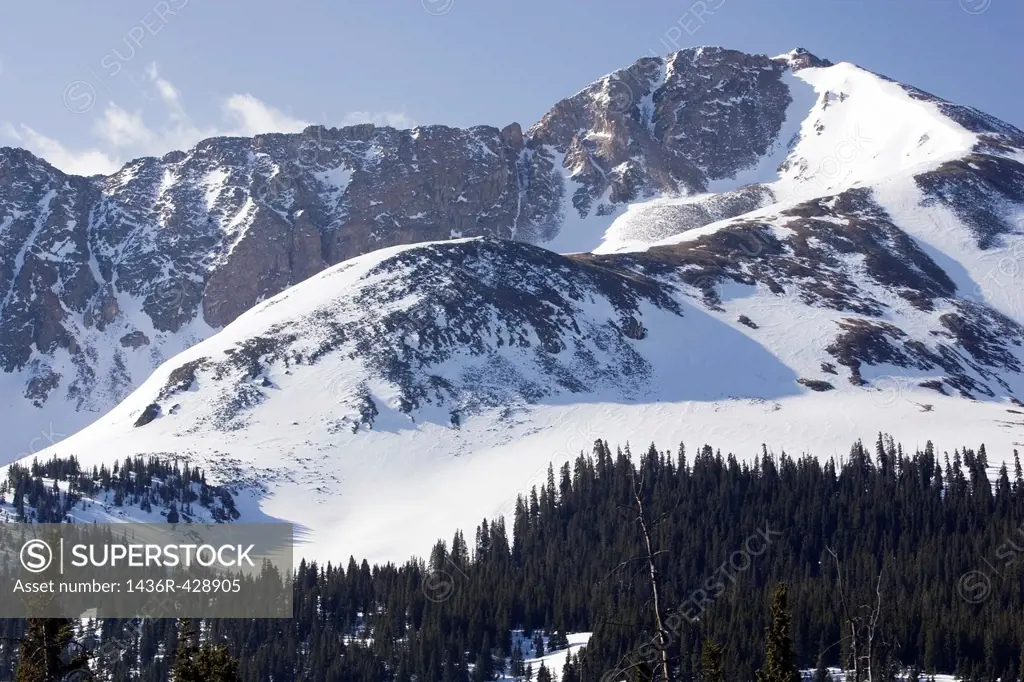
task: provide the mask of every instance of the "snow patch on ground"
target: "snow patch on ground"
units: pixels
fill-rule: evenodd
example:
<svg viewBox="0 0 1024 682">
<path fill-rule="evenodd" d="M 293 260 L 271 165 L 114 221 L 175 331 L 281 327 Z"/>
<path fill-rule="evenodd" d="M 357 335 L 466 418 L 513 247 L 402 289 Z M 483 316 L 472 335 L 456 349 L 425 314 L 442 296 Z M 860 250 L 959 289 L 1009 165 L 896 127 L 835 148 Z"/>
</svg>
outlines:
<svg viewBox="0 0 1024 682">
<path fill-rule="evenodd" d="M 555 168 L 560 170 L 563 176 L 564 190 L 561 211 L 562 217 L 557 235 L 550 241 L 543 243 L 544 248 L 562 254 L 588 252 L 594 248 L 599 238 L 611 225 L 617 216 L 627 208 L 623 205 L 613 205 L 609 201 L 610 190 L 606 190 L 603 196 L 593 201 L 587 214 L 582 216 L 573 203 L 573 198 L 582 185 L 573 179 L 574 169 L 564 167 L 565 154 L 548 147 L 554 159 Z M 611 210 L 605 215 L 597 215 L 598 207 L 606 205 Z"/>
<path fill-rule="evenodd" d="M 553 682 L 560 682 L 568 653 L 575 654 L 590 641 L 592 633 L 569 633 L 565 636 L 569 644 L 568 648 L 548 650 L 549 636 L 543 636 L 545 651 L 544 656 L 538 656 L 535 648 L 532 639 L 525 636 L 522 630 L 515 630 L 511 632 L 512 646 L 518 647 L 523 659 L 523 666 L 531 666 L 534 681 L 542 663 L 551 674 Z M 498 682 L 518 682 L 509 673 L 509 662 L 506 662 L 506 674 L 500 675 L 496 678 Z"/>
<path fill-rule="evenodd" d="M 343 165 L 332 169 L 315 174 L 316 179 L 326 188 L 331 202 L 335 203 L 341 199 L 345 192 L 351 180 L 353 174 L 353 170 Z"/>
</svg>

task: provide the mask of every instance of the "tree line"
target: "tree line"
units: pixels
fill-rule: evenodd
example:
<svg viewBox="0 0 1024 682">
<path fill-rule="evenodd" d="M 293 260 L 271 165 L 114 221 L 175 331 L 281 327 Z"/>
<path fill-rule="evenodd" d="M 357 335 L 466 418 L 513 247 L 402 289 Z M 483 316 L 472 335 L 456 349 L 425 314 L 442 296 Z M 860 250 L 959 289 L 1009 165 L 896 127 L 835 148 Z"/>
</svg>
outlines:
<svg viewBox="0 0 1024 682">
<path fill-rule="evenodd" d="M 171 523 L 192 522 L 198 507 L 205 511 L 215 522 L 227 522 L 240 518 L 232 497 L 227 488 L 208 484 L 204 472 L 199 468 L 156 457 L 141 457 L 127 458 L 108 469 L 105 465 L 87 470 L 72 456 L 65 458 L 54 457 L 45 462 L 34 460 L 28 467 L 17 463 L 8 466 L 6 479 L 0 482 L 0 508 L 10 504 L 16 521 L 26 523 L 58 523 L 71 521 L 75 508 L 85 510 L 89 504 L 97 503 L 117 508 L 134 506 L 147 513 L 158 511 Z"/>
<path fill-rule="evenodd" d="M 372 566 L 351 556 L 346 564 L 300 562 L 295 577 L 293 620 L 207 620 L 196 623 L 202 641 L 237 661 L 237 680 L 251 681 L 484 682 L 500 675 L 545 682 L 551 671 L 525 670 L 519 636 L 561 651 L 566 632 L 593 632 L 587 647 L 566 656 L 560 672 L 564 682 L 732 679 L 791 682 L 794 669 L 815 669 L 823 681 L 828 667 L 847 669 L 853 682 L 885 682 L 904 676 L 954 673 L 969 681 L 1021 680 L 1024 634 L 1024 584 L 1019 567 L 1024 545 L 1024 478 L 1017 452 L 1010 453 L 1012 466 L 991 467 L 984 446 L 939 453 L 930 443 L 911 454 L 882 434 L 872 447 L 858 441 L 841 460 L 763 452 L 748 462 L 708 447 L 665 451 L 652 446 L 638 456 L 598 440 L 591 452 L 548 472 L 545 482 L 517 500 L 511 518 L 483 519 L 468 542 L 462 530 L 436 545 L 428 558 Z M 168 681 L 181 629 L 173 621 L 145 620 L 90 623 L 98 642 L 121 642 L 101 663 L 105 680 Z M 17 665 L 17 646 L 0 644 L 0 678 Z M 5 642 L 23 639 L 26 624 L 10 620 L 0 623 Z"/>
</svg>

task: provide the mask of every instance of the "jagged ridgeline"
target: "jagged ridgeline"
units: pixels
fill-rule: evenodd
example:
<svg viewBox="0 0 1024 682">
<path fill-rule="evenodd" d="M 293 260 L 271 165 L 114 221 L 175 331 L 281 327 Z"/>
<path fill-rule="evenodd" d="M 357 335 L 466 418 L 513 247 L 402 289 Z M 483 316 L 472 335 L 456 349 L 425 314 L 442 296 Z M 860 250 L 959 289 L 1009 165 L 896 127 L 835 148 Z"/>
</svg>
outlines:
<svg viewBox="0 0 1024 682">
<path fill-rule="evenodd" d="M 116 520 L 119 510 L 132 507 L 134 520 L 153 522 L 186 523 L 206 521 L 227 522 L 240 517 L 231 494 L 225 487 L 208 484 L 204 471 L 173 459 L 135 457 L 113 462 L 112 469 L 103 465 L 89 469 L 81 467 L 76 457 L 65 458 L 54 457 L 44 462 L 33 460 L 29 466 L 14 464 L 8 467 L 6 479 L 0 482 L 0 518 L 26 523 L 57 523 L 90 520 Z"/>
<path fill-rule="evenodd" d="M 295 576 L 295 618 L 281 621 L 209 620 L 201 629 L 212 641 L 223 641 L 240 660 L 242 681 L 480 682 L 500 676 L 525 678 L 519 643 L 539 640 L 549 655 L 567 647 L 565 633 L 593 632 L 587 647 L 559 657 L 554 673 L 563 682 L 610 682 L 649 678 L 654 631 L 644 543 L 636 522 L 638 498 L 650 522 L 652 550 L 670 630 L 667 642 L 673 679 L 688 680 L 701 669 L 701 648 L 706 637 L 720 645 L 724 679 L 750 680 L 761 665 L 773 586 L 787 582 L 795 652 L 802 670 L 821 665 L 847 668 L 855 655 L 881 679 L 891 680 L 898 670 L 957 674 L 968 680 L 1020 680 L 1024 600 L 1018 559 L 1024 545 L 1024 477 L 1016 451 L 1010 467 L 991 467 L 985 447 L 939 452 L 930 443 L 912 454 L 881 434 L 873 448 L 857 442 L 841 460 L 768 455 L 744 463 L 706 446 L 695 452 L 650 450 L 638 456 L 597 441 L 591 453 L 548 473 L 546 483 L 518 500 L 510 525 L 502 518 L 481 522 L 469 542 L 460 530 L 450 542 L 439 541 L 428 559 L 372 566 L 351 557 L 345 566 L 302 561 Z M 126 627 L 139 628 L 120 655 L 97 662 L 107 680 L 166 681 L 175 635 L 173 621 L 87 623 L 99 641 L 121 638 Z M 58 460 L 12 477 L 16 481 L 82 480 L 73 460 Z M 146 462 L 146 474 L 194 489 L 202 474 Z M 851 619 L 862 629 L 875 609 L 874 647 L 850 644 Z M 13 647 L 0 639 L 0 678 L 12 674 Z M 1 637 L 19 637 L 23 623 L 0 620 Z M 139 478 L 140 463 L 133 460 L 129 474 L 109 472 L 111 482 Z M 140 495 L 138 486 L 122 495 Z"/>
</svg>

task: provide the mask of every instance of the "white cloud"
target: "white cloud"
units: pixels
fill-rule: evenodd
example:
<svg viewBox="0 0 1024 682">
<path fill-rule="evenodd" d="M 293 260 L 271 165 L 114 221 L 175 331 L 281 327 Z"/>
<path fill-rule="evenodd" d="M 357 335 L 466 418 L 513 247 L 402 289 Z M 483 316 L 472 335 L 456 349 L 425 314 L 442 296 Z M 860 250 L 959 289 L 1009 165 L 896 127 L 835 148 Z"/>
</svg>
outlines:
<svg viewBox="0 0 1024 682">
<path fill-rule="evenodd" d="M 163 100 L 170 104 L 177 104 L 179 96 L 178 92 L 170 82 L 160 77 L 156 63 L 151 63 L 147 66 L 146 73 L 151 81 L 157 85 L 160 94 Z"/>
<path fill-rule="evenodd" d="M 73 150 L 23 124 L 14 126 L 9 123 L 0 128 L 0 134 L 35 153 L 65 172 L 84 175 L 113 173 L 127 160 L 144 156 L 161 156 L 171 151 L 191 148 L 203 139 L 218 136 L 249 136 L 273 132 L 300 132 L 310 124 L 271 106 L 249 93 L 229 95 L 221 104 L 221 122 L 207 126 L 196 125 L 186 111 L 180 91 L 160 74 L 155 62 L 146 68 L 146 76 L 161 110 L 155 117 L 141 109 L 129 111 L 115 102 L 109 102 L 92 125 L 91 131 L 97 140 L 96 146 L 80 150 Z M 344 116 L 340 122 L 342 126 L 368 122 L 383 126 L 411 129 L 416 123 L 405 113 L 355 111 Z M 162 117 L 161 121 L 153 123 L 153 119 Z"/>
<path fill-rule="evenodd" d="M 416 126 L 416 122 L 409 116 L 402 112 L 378 112 L 354 111 L 346 115 L 339 124 L 342 126 L 354 125 L 362 123 L 372 123 L 378 126 L 388 126 L 400 129 L 408 129 Z"/>
<path fill-rule="evenodd" d="M 21 146 L 42 157 L 54 166 L 67 173 L 78 175 L 109 174 L 114 172 L 123 164 L 118 160 L 97 149 L 90 149 L 79 151 L 69 150 L 58 141 L 43 135 L 26 125 L 14 126 L 6 123 L 2 129 L 5 136 L 11 139 Z"/>
<path fill-rule="evenodd" d="M 133 112 L 126 111 L 115 103 L 111 102 L 105 109 L 101 118 L 94 124 L 93 129 L 95 134 L 110 145 L 117 148 L 147 147 L 152 144 L 154 135 L 146 125 L 142 117 L 141 111 Z"/>
<path fill-rule="evenodd" d="M 235 130 L 233 134 L 249 136 L 263 133 L 276 132 L 301 132 L 309 123 L 292 117 L 265 104 L 250 94 L 237 94 L 229 97 L 222 106 L 225 116 L 235 121 Z"/>
</svg>

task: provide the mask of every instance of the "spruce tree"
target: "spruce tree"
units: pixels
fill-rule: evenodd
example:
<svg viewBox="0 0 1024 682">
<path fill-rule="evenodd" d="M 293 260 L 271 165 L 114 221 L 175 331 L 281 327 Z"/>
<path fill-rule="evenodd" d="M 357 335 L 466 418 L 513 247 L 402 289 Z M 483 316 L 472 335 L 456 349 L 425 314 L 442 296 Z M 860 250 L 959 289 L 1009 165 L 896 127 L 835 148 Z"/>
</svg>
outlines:
<svg viewBox="0 0 1024 682">
<path fill-rule="evenodd" d="M 512 648 L 510 664 L 510 670 L 511 676 L 515 679 L 519 679 L 524 675 L 525 669 L 520 646 L 518 642 Z"/>
<path fill-rule="evenodd" d="M 561 682 L 579 682 L 578 675 L 578 669 L 574 662 L 574 660 L 571 652 L 567 651 L 566 658 L 562 671 Z"/>
<path fill-rule="evenodd" d="M 201 680 L 205 682 L 237 682 L 239 678 L 239 665 L 237 660 L 229 654 L 226 646 L 206 644 L 200 650 L 196 658 L 195 666 Z"/>
<path fill-rule="evenodd" d="M 820 653 L 818 657 L 816 669 L 814 675 L 814 682 L 829 682 L 830 678 L 829 672 L 825 664 L 825 660 L 824 653 Z"/>
<path fill-rule="evenodd" d="M 200 682 L 196 661 L 198 650 L 196 628 L 190 619 L 179 619 L 177 623 L 178 628 L 177 645 L 174 662 L 172 668 L 172 682 Z"/>
<path fill-rule="evenodd" d="M 797 661 L 791 634 L 791 618 L 788 612 L 788 595 L 785 583 L 781 583 L 774 589 L 771 611 L 771 620 L 765 635 L 765 658 L 763 666 L 757 671 L 757 682 L 800 682 L 801 678 L 797 665 Z"/>
<path fill-rule="evenodd" d="M 723 650 L 721 646 L 716 643 L 710 638 L 705 638 L 703 644 L 701 662 L 703 682 L 724 682 Z"/>
<path fill-rule="evenodd" d="M 239 668 L 238 661 L 232 657 L 225 646 L 206 644 L 199 646 L 197 642 L 197 630 L 190 619 L 178 619 L 178 643 L 171 678 L 173 682 L 236 682 L 239 678 Z"/>
<path fill-rule="evenodd" d="M 26 634 L 21 643 L 18 666 L 14 678 L 15 682 L 59 682 L 77 670 L 86 670 L 87 657 L 83 654 L 69 657 L 67 652 L 71 651 L 74 633 L 71 620 L 66 618 L 30 618 L 27 622 Z"/>
</svg>

